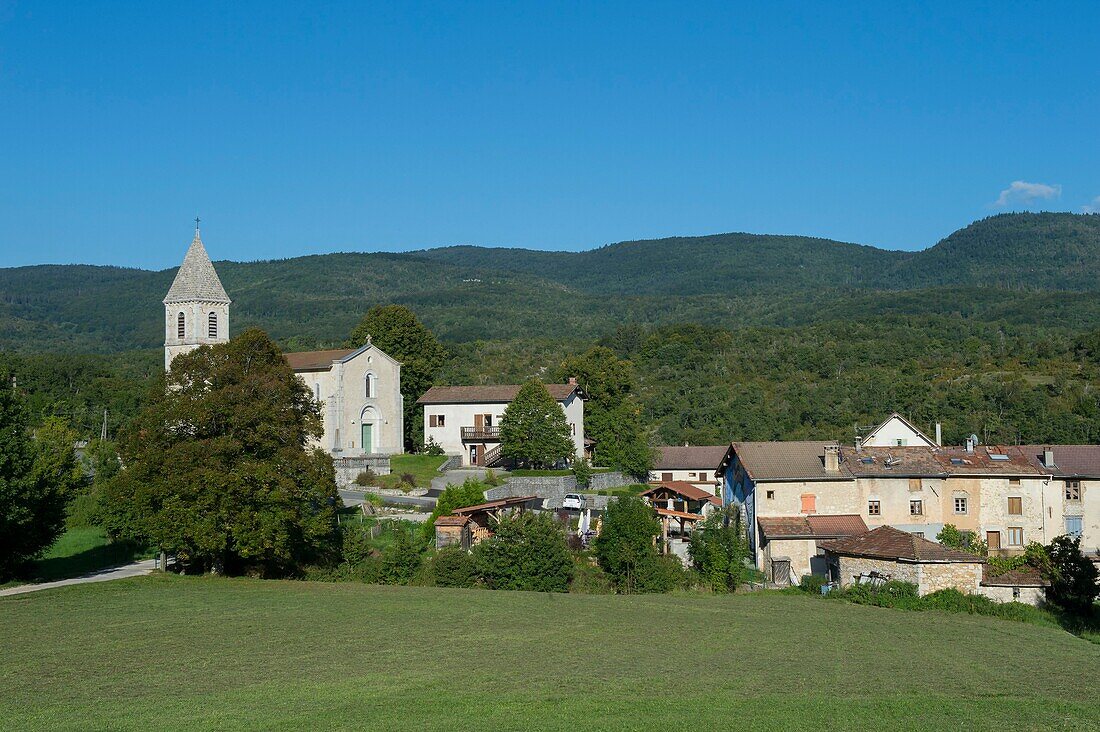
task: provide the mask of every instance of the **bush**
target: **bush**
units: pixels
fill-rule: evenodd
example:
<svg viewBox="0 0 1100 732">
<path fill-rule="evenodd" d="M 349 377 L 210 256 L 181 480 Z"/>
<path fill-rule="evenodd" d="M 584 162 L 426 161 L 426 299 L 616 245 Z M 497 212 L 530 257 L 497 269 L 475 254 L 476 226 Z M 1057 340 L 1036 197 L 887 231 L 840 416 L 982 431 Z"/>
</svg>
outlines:
<svg viewBox="0 0 1100 732">
<path fill-rule="evenodd" d="M 421 451 L 424 454 L 435 456 L 441 456 L 445 454 L 441 445 L 436 441 L 434 437 L 430 436 L 426 442 L 425 442 Z"/>
<path fill-rule="evenodd" d="M 505 481 L 492 469 L 488 469 L 483 479 L 483 483 L 488 486 L 495 487 L 503 485 Z"/>
<path fill-rule="evenodd" d="M 615 589 L 611 579 L 597 564 L 593 564 L 587 556 L 575 554 L 574 575 L 569 588 L 569 593 L 588 594 L 613 594 Z"/>
<path fill-rule="evenodd" d="M 798 586 L 801 590 L 811 594 L 817 595 L 821 595 L 821 588 L 828 582 L 827 578 L 820 575 L 815 575 L 811 574 L 802 576 Z"/>
<path fill-rule="evenodd" d="M 478 578 L 475 561 L 469 552 L 457 546 L 449 546 L 437 551 L 431 558 L 429 562 L 429 573 L 434 585 L 441 587 L 456 587 L 467 588 L 476 586 Z"/>
<path fill-rule="evenodd" d="M 1080 537 L 1059 536 L 1055 538 L 1047 548 L 1046 553 L 1049 559 L 1049 576 L 1051 584 L 1048 593 L 1050 601 L 1072 614 L 1083 616 L 1097 614 L 1094 604 L 1100 594 L 1100 582 L 1096 565 L 1080 553 Z"/>
<path fill-rule="evenodd" d="M 358 474 L 354 481 L 356 485 L 363 487 L 368 486 L 373 486 L 377 485 L 377 479 L 378 477 L 374 471 L 370 469 L 366 469 Z"/>
<path fill-rule="evenodd" d="M 418 574 L 424 559 L 425 546 L 410 527 L 398 526 L 394 530 L 394 539 L 392 544 L 383 552 L 382 556 L 379 581 L 386 584 L 407 584 Z"/>
<path fill-rule="evenodd" d="M 663 592 L 671 589 L 670 574 L 658 565 L 660 557 L 653 542 L 660 533 L 660 526 L 653 514 L 652 508 L 636 497 L 624 497 L 609 504 L 604 516 L 603 528 L 595 543 L 595 553 L 600 566 L 610 577 L 617 590 L 624 592 Z"/>
<path fill-rule="evenodd" d="M 369 526 L 362 524 L 348 522 L 340 525 L 341 539 L 341 560 L 343 564 L 355 565 L 365 561 L 373 551 Z"/>
<path fill-rule="evenodd" d="M 572 469 L 578 488 L 587 488 L 593 473 L 592 467 L 586 458 L 581 458 L 575 461 Z"/>
<path fill-rule="evenodd" d="M 425 542 L 429 543 L 434 539 L 435 533 L 434 521 L 441 516 L 448 515 L 456 509 L 480 504 L 485 501 L 484 492 L 487 486 L 473 477 L 467 479 L 460 485 L 452 484 L 447 486 L 437 499 L 436 505 L 429 519 L 422 524 L 421 535 Z"/>
<path fill-rule="evenodd" d="M 566 592 L 574 575 L 574 561 L 567 548 L 563 531 L 549 514 L 528 513 L 502 517 L 494 530 L 494 535 L 475 546 L 474 554 L 478 572 L 488 587 L 495 589 L 526 590 L 553 592 Z"/>
<path fill-rule="evenodd" d="M 697 525 L 691 536 L 689 551 L 694 569 L 698 572 L 703 582 L 715 592 L 734 592 L 745 580 L 745 561 L 749 555 L 747 536 L 742 527 L 740 514 L 737 509 L 731 509 L 718 513 L 714 513 L 701 524 Z"/>
</svg>

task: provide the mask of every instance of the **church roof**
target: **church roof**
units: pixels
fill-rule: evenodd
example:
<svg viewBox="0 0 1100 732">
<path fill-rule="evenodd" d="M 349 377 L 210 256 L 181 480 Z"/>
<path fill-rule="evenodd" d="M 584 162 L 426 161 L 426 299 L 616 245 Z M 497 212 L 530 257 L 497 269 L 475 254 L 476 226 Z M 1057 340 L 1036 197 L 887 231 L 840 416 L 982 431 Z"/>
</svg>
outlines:
<svg viewBox="0 0 1100 732">
<path fill-rule="evenodd" d="M 168 293 L 163 301 L 165 304 L 196 301 L 220 303 L 230 303 L 231 301 L 226 292 L 202 243 L 198 229 L 196 229 L 194 238 L 177 273 Z"/>
</svg>

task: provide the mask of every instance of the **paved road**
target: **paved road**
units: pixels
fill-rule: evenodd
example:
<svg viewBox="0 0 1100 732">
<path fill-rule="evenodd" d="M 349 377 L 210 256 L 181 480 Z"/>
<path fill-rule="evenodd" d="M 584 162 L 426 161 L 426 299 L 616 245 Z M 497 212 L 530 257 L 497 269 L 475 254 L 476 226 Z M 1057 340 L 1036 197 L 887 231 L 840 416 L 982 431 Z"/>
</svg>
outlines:
<svg viewBox="0 0 1100 732">
<path fill-rule="evenodd" d="M 153 571 L 155 560 L 149 559 L 118 567 L 109 568 L 78 577 L 49 582 L 34 584 L 28 584 L 0 590 L 0 596 L 16 595 L 64 586 L 107 581 L 131 577 L 146 575 Z"/>
</svg>

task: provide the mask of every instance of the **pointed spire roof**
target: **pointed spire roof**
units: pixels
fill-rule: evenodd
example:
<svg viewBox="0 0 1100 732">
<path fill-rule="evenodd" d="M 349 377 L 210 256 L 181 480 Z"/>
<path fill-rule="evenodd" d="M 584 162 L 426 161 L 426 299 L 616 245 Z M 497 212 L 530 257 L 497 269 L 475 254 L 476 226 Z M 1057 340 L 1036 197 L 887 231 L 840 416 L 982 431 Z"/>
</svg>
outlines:
<svg viewBox="0 0 1100 732">
<path fill-rule="evenodd" d="M 195 235 L 167 295 L 164 300 L 164 304 L 197 301 L 223 303 L 231 302 L 202 243 L 199 230 L 196 225 Z"/>
</svg>

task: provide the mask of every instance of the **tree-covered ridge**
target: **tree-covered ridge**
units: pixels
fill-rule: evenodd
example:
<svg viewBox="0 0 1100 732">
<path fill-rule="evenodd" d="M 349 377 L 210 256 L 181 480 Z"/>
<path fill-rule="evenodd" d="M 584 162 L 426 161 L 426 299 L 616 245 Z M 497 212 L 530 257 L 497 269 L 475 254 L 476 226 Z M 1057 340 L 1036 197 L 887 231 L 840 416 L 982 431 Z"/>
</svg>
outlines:
<svg viewBox="0 0 1100 732">
<path fill-rule="evenodd" d="M 404 254 L 330 254 L 275 261 L 216 264 L 233 301 L 233 331 L 259 326 L 288 348 L 302 349 L 339 344 L 372 305 L 395 303 L 409 306 L 443 341 L 460 342 L 534 336 L 595 338 L 624 322 L 653 326 L 690 322 L 712 325 L 794 325 L 840 318 L 871 318 L 883 312 L 902 315 L 959 315 L 1018 323 L 1054 323 L 1074 329 L 1100 324 L 1100 298 L 1086 292 L 1100 288 L 1100 215 L 1048 214 L 1003 214 L 972 224 L 924 252 L 907 253 L 805 237 L 735 234 L 629 242 L 578 253 L 459 247 Z M 176 270 L 157 272 L 107 267 L 49 265 L 0 270 L 0 350 L 108 352 L 158 347 L 164 341 L 161 302 Z"/>
</svg>

